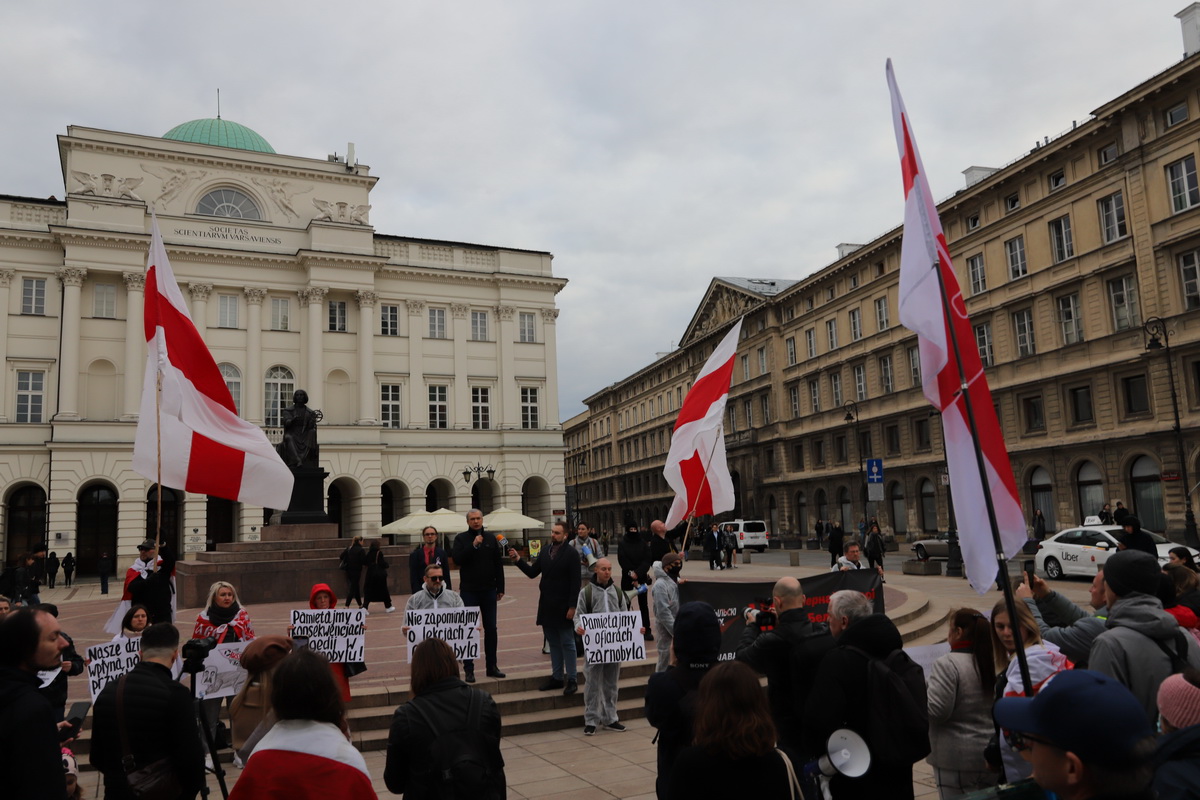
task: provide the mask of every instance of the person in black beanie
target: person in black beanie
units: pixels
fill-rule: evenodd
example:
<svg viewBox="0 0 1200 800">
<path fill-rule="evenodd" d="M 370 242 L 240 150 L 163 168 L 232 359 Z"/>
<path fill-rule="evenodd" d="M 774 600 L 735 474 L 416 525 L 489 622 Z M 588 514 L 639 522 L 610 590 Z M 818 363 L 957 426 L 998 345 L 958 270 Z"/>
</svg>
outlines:
<svg viewBox="0 0 1200 800">
<path fill-rule="evenodd" d="M 720 622 L 709 603 L 694 601 L 681 605 L 675 621 L 673 649 L 675 660 L 670 669 L 650 676 L 645 697 L 646 718 L 658 731 L 658 776 L 655 790 L 660 799 L 668 796 L 671 769 L 680 751 L 692 744 L 692 727 L 695 711 L 695 696 L 701 680 L 717 662 L 721 640 Z"/>
<path fill-rule="evenodd" d="M 1140 521 L 1136 516 L 1127 515 L 1122 523 L 1125 533 L 1119 538 L 1119 545 L 1122 550 L 1128 549 L 1144 551 L 1157 559 L 1158 555 L 1157 549 L 1151 537 L 1141 527 Z"/>
<path fill-rule="evenodd" d="M 649 544 L 642 535 L 636 525 L 630 525 L 618 548 L 618 562 L 621 574 L 620 586 L 622 590 L 627 592 L 639 585 L 644 586 L 648 585 L 651 562 Z M 653 641 L 651 630 L 646 592 L 641 590 L 637 596 L 642 625 L 646 630 L 645 641 Z"/>
</svg>

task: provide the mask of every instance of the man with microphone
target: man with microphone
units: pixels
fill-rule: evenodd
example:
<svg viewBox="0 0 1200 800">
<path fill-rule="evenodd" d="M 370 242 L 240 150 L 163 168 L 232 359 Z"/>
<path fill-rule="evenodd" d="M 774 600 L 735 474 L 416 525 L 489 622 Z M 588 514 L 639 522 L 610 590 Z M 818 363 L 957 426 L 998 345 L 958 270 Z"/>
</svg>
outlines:
<svg viewBox="0 0 1200 800">
<path fill-rule="evenodd" d="M 455 537 L 452 548 L 452 556 L 460 571 L 460 594 L 465 606 L 479 606 L 484 629 L 484 642 L 487 676 L 499 679 L 507 676 L 497 667 L 497 602 L 504 597 L 505 580 L 503 565 L 504 554 L 497 536 L 484 530 L 482 511 L 472 508 L 466 515 L 468 529 Z M 475 683 L 474 664 L 473 660 L 464 660 L 464 680 L 468 683 Z"/>
</svg>

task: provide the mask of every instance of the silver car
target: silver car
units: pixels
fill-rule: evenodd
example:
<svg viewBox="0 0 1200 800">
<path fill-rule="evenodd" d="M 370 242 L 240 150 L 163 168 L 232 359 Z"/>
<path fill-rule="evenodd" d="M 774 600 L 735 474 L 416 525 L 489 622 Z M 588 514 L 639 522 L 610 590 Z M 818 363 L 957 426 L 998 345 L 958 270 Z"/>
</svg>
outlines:
<svg viewBox="0 0 1200 800">
<path fill-rule="evenodd" d="M 924 560 L 931 558 L 949 558 L 949 534 L 945 532 L 938 532 L 914 543 L 910 548 L 917 559 Z"/>
</svg>

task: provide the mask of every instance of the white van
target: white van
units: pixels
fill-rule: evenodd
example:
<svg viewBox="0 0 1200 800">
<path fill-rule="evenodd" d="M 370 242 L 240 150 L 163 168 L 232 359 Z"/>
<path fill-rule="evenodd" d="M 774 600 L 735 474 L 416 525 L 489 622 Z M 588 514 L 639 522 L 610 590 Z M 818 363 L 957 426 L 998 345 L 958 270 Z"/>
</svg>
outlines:
<svg viewBox="0 0 1200 800">
<path fill-rule="evenodd" d="M 767 551 L 770 535 L 766 522 L 762 520 L 744 520 L 740 519 L 725 523 L 720 523 L 722 530 L 731 525 L 738 539 L 738 551 L 749 548 L 761 553 Z"/>
</svg>

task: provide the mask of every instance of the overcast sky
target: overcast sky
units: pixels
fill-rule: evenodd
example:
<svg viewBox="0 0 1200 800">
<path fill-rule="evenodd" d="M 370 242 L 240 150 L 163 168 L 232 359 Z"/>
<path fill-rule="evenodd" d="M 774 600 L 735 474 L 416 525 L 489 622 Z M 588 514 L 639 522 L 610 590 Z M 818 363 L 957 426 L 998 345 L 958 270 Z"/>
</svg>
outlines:
<svg viewBox="0 0 1200 800">
<path fill-rule="evenodd" d="M 902 221 L 902 195 L 883 65 L 891 56 L 935 195 L 943 198 L 963 185 L 962 170 L 971 165 L 1001 166 L 1182 57 L 1178 12 L 1186 0 L 1003 0 L 999 2 L 762 2 L 581 0 L 417 2 L 210 2 L 199 4 L 132 2 L 4 3 L 0 8 L 0 73 L 4 74 L 0 193 L 43 197 L 64 194 L 55 137 L 72 124 L 157 136 L 189 119 L 215 116 L 215 90 L 221 88 L 222 116 L 257 130 L 281 153 L 320 158 L 355 141 L 358 159 L 381 178 L 372 195 L 371 221 L 378 232 L 552 251 L 556 274 L 571 281 L 559 296 L 560 417 L 583 411 L 582 398 L 644 366 L 677 343 L 713 275 L 798 279 L 831 263 L 837 242 L 868 242 Z"/>
</svg>

